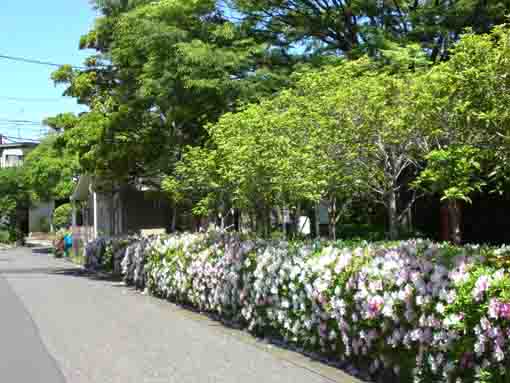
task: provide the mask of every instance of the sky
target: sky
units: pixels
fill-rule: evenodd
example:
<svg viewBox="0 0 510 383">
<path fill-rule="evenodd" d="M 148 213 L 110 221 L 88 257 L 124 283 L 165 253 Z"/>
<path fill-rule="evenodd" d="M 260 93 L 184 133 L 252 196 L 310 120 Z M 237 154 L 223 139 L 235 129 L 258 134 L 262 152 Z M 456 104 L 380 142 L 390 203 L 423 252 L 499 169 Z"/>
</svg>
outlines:
<svg viewBox="0 0 510 383">
<path fill-rule="evenodd" d="M 79 51 L 79 38 L 92 27 L 96 14 L 88 0 L 50 0 L 46 1 L 36 0 L 0 0 L 0 55 L 21 57 L 60 64 L 81 65 L 91 51 Z M 65 86 L 55 87 L 49 76 L 58 67 L 54 67 L 11 61 L 0 58 L 0 134 L 13 137 L 36 138 L 41 134 L 41 125 L 17 126 L 5 120 L 20 120 L 40 122 L 46 118 L 64 112 L 79 112 L 84 110 L 83 106 L 77 104 L 74 99 L 62 96 Z"/>
</svg>

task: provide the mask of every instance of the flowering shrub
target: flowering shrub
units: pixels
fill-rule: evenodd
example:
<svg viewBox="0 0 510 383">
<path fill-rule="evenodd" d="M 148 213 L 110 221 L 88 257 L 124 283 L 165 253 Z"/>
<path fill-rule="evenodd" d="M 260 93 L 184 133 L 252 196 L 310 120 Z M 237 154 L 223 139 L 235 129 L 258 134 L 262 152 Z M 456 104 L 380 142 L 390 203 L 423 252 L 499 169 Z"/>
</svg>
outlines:
<svg viewBox="0 0 510 383">
<path fill-rule="evenodd" d="M 146 256 L 148 249 L 151 243 L 151 239 L 143 238 L 135 238 L 126 246 L 122 260 L 120 265 L 121 267 L 122 274 L 126 283 L 137 287 L 138 288 L 144 288 L 146 283 L 146 274 L 145 272 Z"/>
<path fill-rule="evenodd" d="M 139 242 L 141 238 L 134 236 L 128 236 L 130 237 L 110 238 L 101 237 L 87 244 L 85 248 L 85 267 L 90 270 L 97 270 L 112 271 L 116 274 L 121 274 L 122 268 L 121 264 L 125 257 L 126 248 L 133 243 Z"/>
<path fill-rule="evenodd" d="M 123 267 L 126 280 L 141 287 L 145 284 L 152 294 L 177 302 L 185 303 L 239 322 L 255 333 L 283 337 L 287 342 L 342 360 L 349 361 L 363 371 L 368 371 L 374 379 L 382 374 L 393 374 L 399 382 L 508 382 L 510 378 L 510 287 L 510 274 L 500 260 L 506 257 L 508 248 L 493 249 L 470 246 L 455 248 L 420 240 L 388 244 L 367 244 L 361 247 L 346 247 L 336 244 L 309 244 L 278 241 L 244 240 L 238 236 L 211 231 L 206 233 L 178 235 L 134 242 L 125 249 Z"/>
</svg>

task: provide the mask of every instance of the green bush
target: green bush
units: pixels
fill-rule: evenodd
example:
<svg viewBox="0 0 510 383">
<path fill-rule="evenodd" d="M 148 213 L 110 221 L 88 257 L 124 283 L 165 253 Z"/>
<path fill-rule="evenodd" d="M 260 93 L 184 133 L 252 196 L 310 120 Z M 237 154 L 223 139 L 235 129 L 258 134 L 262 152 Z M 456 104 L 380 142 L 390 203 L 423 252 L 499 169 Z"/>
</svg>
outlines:
<svg viewBox="0 0 510 383">
<path fill-rule="evenodd" d="M 53 214 L 53 222 L 56 229 L 66 228 L 67 227 L 71 224 L 72 216 L 72 206 L 70 203 L 66 203 L 56 208 Z"/>
<path fill-rule="evenodd" d="M 379 241 L 384 240 L 385 236 L 385 229 L 383 225 L 357 224 L 344 224 L 338 225 L 337 232 L 337 237 L 344 239 L 362 239 L 370 241 Z"/>
<path fill-rule="evenodd" d="M 10 241 L 10 236 L 9 232 L 4 230 L 0 230 L 0 243 L 9 243 Z"/>
<path fill-rule="evenodd" d="M 39 221 L 40 231 L 44 233 L 49 233 L 51 228 L 48 219 L 45 217 L 41 217 Z"/>
</svg>

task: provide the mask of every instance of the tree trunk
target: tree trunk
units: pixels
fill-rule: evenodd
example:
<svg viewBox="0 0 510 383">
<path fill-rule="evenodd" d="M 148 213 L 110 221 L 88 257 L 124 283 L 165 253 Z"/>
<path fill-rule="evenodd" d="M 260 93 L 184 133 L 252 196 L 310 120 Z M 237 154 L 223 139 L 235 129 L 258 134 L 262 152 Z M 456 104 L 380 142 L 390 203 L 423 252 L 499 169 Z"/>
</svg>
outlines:
<svg viewBox="0 0 510 383">
<path fill-rule="evenodd" d="M 455 200 L 450 200 L 452 201 L 448 201 L 448 210 L 449 232 L 450 238 L 449 238 L 452 243 L 456 245 L 460 245 L 462 241 L 461 220 L 461 206 L 460 202 Z"/>
<path fill-rule="evenodd" d="M 171 232 L 174 233 L 176 232 L 177 218 L 177 208 L 175 205 L 172 210 L 171 225 Z"/>
<path fill-rule="evenodd" d="M 271 218 L 271 208 L 266 206 L 264 210 L 264 218 L 265 234 L 266 238 L 270 238 L 272 229 Z"/>
<path fill-rule="evenodd" d="M 255 215 L 256 217 L 255 222 L 256 226 L 256 230 L 257 236 L 262 237 L 264 237 L 265 229 L 265 224 L 264 213 L 263 208 L 259 207 L 259 208 Z"/>
<path fill-rule="evenodd" d="M 388 215 L 389 235 L 390 240 L 396 240 L 398 237 L 398 227 L 397 204 L 397 196 L 395 191 L 391 190 L 388 195 L 387 208 Z"/>
<path fill-rule="evenodd" d="M 439 237 L 440 241 L 446 242 L 449 241 L 450 237 L 449 220 L 449 215 L 448 202 L 444 202 L 441 204 L 440 211 L 440 230 Z"/>
<path fill-rule="evenodd" d="M 411 207 L 407 212 L 407 229 L 409 233 L 414 235 L 414 231 L 413 216 L 413 211 Z"/>
<path fill-rule="evenodd" d="M 336 229 L 337 207 L 337 202 L 335 197 L 334 197 L 330 199 L 329 208 L 329 222 L 328 227 L 329 235 L 329 239 L 335 241 L 336 239 Z"/>
<path fill-rule="evenodd" d="M 315 218 L 314 216 L 315 230 L 315 235 L 317 239 L 320 239 L 320 203 L 316 203 L 314 208 L 314 212 Z"/>
<path fill-rule="evenodd" d="M 287 209 L 284 205 L 280 211 L 280 214 L 279 219 L 282 225 L 282 231 L 285 239 L 287 239 L 288 235 L 287 230 L 287 226 L 286 219 Z"/>
<path fill-rule="evenodd" d="M 270 209 L 266 205 L 266 203 L 260 203 L 256 212 L 256 231 L 258 235 L 264 238 L 268 238 L 270 230 Z"/>
<path fill-rule="evenodd" d="M 239 210 L 240 209 L 235 208 L 234 210 L 233 217 L 233 221 L 234 229 L 236 232 L 240 232 L 241 230 L 241 214 Z"/>
<path fill-rule="evenodd" d="M 296 208 L 295 215 L 293 221 L 294 231 L 295 235 L 300 235 L 300 230 L 301 228 L 299 226 L 299 218 L 301 215 L 301 204 L 302 203 L 298 202 Z"/>
<path fill-rule="evenodd" d="M 250 228 L 252 232 L 253 233 L 257 233 L 257 221 L 256 214 L 252 212 L 249 213 Z"/>
</svg>

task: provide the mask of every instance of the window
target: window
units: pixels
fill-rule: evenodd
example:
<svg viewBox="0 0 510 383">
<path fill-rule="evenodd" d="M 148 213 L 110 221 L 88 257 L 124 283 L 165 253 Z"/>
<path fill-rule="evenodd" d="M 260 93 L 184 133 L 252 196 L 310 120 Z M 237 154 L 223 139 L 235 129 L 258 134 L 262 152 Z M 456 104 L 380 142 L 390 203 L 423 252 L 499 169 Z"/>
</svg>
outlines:
<svg viewBox="0 0 510 383">
<path fill-rule="evenodd" d="M 23 161 L 23 156 L 17 155 L 6 155 L 5 158 L 5 167 L 16 167 L 21 165 Z"/>
</svg>

